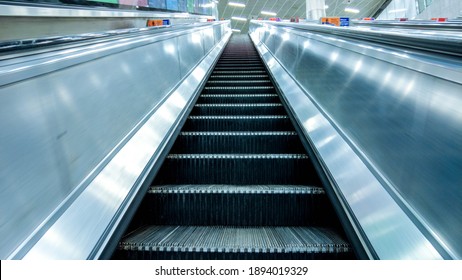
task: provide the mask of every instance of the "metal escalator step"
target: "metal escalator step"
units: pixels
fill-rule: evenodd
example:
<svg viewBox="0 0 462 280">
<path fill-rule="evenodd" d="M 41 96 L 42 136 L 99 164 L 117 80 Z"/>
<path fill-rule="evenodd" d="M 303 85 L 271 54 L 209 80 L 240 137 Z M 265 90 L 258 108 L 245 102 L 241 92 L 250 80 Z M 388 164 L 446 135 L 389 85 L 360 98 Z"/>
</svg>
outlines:
<svg viewBox="0 0 462 280">
<path fill-rule="evenodd" d="M 154 182 L 155 185 L 164 184 L 236 184 L 240 185 L 245 184 L 287 184 L 292 185 L 296 184 L 311 185 L 316 185 L 320 183 L 319 178 L 314 170 L 310 161 L 306 154 L 169 154 L 166 158 Z"/>
<path fill-rule="evenodd" d="M 220 103 L 279 103 L 280 100 L 277 94 L 272 93 L 266 93 L 268 94 L 262 93 L 264 94 L 204 94 L 200 95 L 198 102 L 201 103 L 213 104 Z"/>
<path fill-rule="evenodd" d="M 263 67 L 263 66 L 262 62 L 251 62 L 233 63 L 223 63 L 219 61 L 218 61 L 216 65 L 216 67 L 227 67 L 231 68 L 238 67 Z"/>
<path fill-rule="evenodd" d="M 274 87 L 272 86 L 207 86 L 203 88 L 206 90 L 259 90 L 264 89 L 262 90 L 274 89 Z"/>
<path fill-rule="evenodd" d="M 270 76 L 266 75 L 254 75 L 256 74 L 250 75 L 228 75 L 218 74 L 214 74 L 209 77 L 209 81 L 216 81 L 243 80 L 268 80 Z"/>
<path fill-rule="evenodd" d="M 245 132 L 239 131 L 230 131 L 216 132 L 204 131 L 202 132 L 181 132 L 179 135 L 170 152 L 179 154 L 184 153 L 281 153 L 305 153 L 304 149 L 295 131 L 262 131 L 264 132 L 254 131 Z"/>
<path fill-rule="evenodd" d="M 249 226 L 330 226 L 330 218 L 333 214 L 330 205 L 323 189 L 319 187 L 296 185 L 161 185 L 151 187 L 145 200 L 141 206 L 145 214 L 143 224 L 160 225 L 208 225 Z"/>
<path fill-rule="evenodd" d="M 288 116 L 282 115 L 264 116 L 258 115 L 260 116 L 189 116 L 188 119 L 183 127 L 183 131 L 289 131 L 293 130 L 293 126 Z"/>
<path fill-rule="evenodd" d="M 218 61 L 221 62 L 231 62 L 235 61 L 242 62 L 260 62 L 261 64 L 261 60 L 257 53 L 246 54 L 246 56 L 245 57 L 239 56 L 234 56 L 229 53 L 228 55 L 222 56 L 220 57 Z"/>
<path fill-rule="evenodd" d="M 220 59 L 225 58 L 232 58 L 243 59 L 243 56 L 241 55 L 245 54 L 245 59 L 250 58 L 259 58 L 259 56 L 256 50 L 254 49 L 248 49 L 243 52 L 242 52 L 238 50 L 231 50 L 231 48 L 229 48 L 224 50 Z"/>
<path fill-rule="evenodd" d="M 268 79 L 252 80 L 225 80 L 219 79 L 221 80 L 209 80 L 205 85 L 210 87 L 217 86 L 226 86 L 230 85 L 249 86 L 272 86 L 272 82 Z"/>
<path fill-rule="evenodd" d="M 224 71 L 228 70 L 228 71 L 232 69 L 234 71 L 252 70 L 263 70 L 266 68 L 262 65 L 263 66 L 246 66 L 240 65 L 239 67 L 235 66 L 218 66 L 214 68 L 215 70 Z"/>
<path fill-rule="evenodd" d="M 147 193 L 152 194 L 175 194 L 179 193 L 198 194 L 274 194 L 288 194 L 317 195 L 325 195 L 325 192 L 323 188 L 314 186 L 296 185 L 158 185 L 156 186 L 151 186 Z"/>
<path fill-rule="evenodd" d="M 119 250 L 125 253 L 125 258 L 158 259 L 272 259 L 290 259 L 294 258 L 315 259 L 322 259 L 335 257 L 347 259 L 351 257 L 351 249 L 349 244 L 337 234 L 331 230 L 320 227 L 238 227 L 216 226 L 147 226 L 127 235 L 119 244 Z"/>
<path fill-rule="evenodd" d="M 190 115 L 278 115 L 283 114 L 286 112 L 282 104 L 283 103 L 246 103 L 214 104 L 208 104 L 200 103 L 195 105 Z"/>
<path fill-rule="evenodd" d="M 203 90 L 202 93 L 207 94 L 211 94 L 215 93 L 222 94 L 231 94 L 233 93 L 240 94 L 247 93 L 245 94 L 257 93 L 255 94 L 262 93 L 271 93 L 275 92 L 274 86 L 270 85 L 252 86 L 212 86 L 206 85 Z"/>
<path fill-rule="evenodd" d="M 266 71 L 264 70 L 214 70 L 212 73 L 213 75 L 218 74 L 253 74 L 262 73 L 266 73 Z"/>
<path fill-rule="evenodd" d="M 222 58 L 218 60 L 217 65 L 235 64 L 250 63 L 258 63 L 262 64 L 261 59 L 257 58 L 247 59 L 237 59 L 239 58 L 232 59 Z"/>
</svg>

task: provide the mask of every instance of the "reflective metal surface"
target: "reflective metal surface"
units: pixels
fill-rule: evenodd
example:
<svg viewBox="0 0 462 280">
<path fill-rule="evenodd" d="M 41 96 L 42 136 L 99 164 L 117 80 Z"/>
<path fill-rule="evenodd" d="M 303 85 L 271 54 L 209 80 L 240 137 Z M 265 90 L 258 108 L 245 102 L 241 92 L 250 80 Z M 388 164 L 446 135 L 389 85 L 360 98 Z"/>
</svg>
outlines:
<svg viewBox="0 0 462 280">
<path fill-rule="evenodd" d="M 462 117 L 460 109 L 462 105 L 461 64 L 460 59 L 425 53 L 405 51 L 385 45 L 378 45 L 310 32 L 305 32 L 253 22 L 252 35 L 267 63 L 308 137 L 315 147 L 326 170 L 331 176 L 337 196 L 358 228 L 358 233 L 363 232 L 364 244 L 370 243 L 378 258 L 386 259 L 453 258 L 460 259 L 462 255 L 462 244 L 459 239 L 462 228 L 462 183 L 460 175 L 462 171 L 462 150 L 458 148 L 462 140 Z"/>
<path fill-rule="evenodd" d="M 179 13 L 152 11 L 124 10 L 110 9 L 102 7 L 60 7 L 52 6 L 48 7 L 21 5 L 17 3 L 13 3 L 10 5 L 0 4 L 0 41 L 43 37 L 52 36 L 63 36 L 73 34 L 78 34 L 130 28 L 141 28 L 146 27 L 147 20 L 152 19 L 169 19 L 171 25 L 186 24 L 197 22 L 205 22 L 211 16 L 197 15 L 186 13 Z"/>
<path fill-rule="evenodd" d="M 398 21 L 383 20 L 365 21 L 361 20 L 359 21 L 352 21 L 353 26 L 359 26 L 371 28 L 377 27 L 382 28 L 389 28 L 410 29 L 423 30 L 421 29 L 429 30 L 433 30 L 440 31 L 445 30 L 462 32 L 462 21 L 452 20 L 445 22 L 438 22 L 427 20 L 428 21 L 422 20 Z"/>
<path fill-rule="evenodd" d="M 92 49 L 70 54 L 61 53 L 34 61 L 33 57 L 21 64 L 5 66 L 8 70 L 1 70 L 0 105 L 0 121 L 2 129 L 0 140 L 0 175 L 1 197 L 0 258 L 38 257 L 72 259 L 97 258 L 111 234 L 111 228 L 117 224 L 126 207 L 136 194 L 145 172 L 144 168 L 150 159 L 159 155 L 174 127 L 229 35 L 229 27 L 216 40 L 221 43 L 205 50 L 200 41 L 197 48 L 189 48 L 179 45 L 197 32 L 201 33 L 203 28 L 192 29 L 155 38 L 113 42 L 110 46 L 96 46 Z M 184 50 L 190 55 L 196 52 L 194 61 L 183 63 Z M 228 21 L 208 26 L 212 31 L 215 25 L 229 25 Z"/>
<path fill-rule="evenodd" d="M 147 11 L 143 11 L 133 10 L 135 11 L 125 10 L 110 9 L 99 7 L 98 9 L 92 8 L 88 8 L 80 6 L 76 8 L 62 7 L 47 7 L 31 6 L 17 5 L 17 3 L 13 3 L 13 5 L 0 5 L 0 16 L 29 17 L 89 17 L 87 18 L 96 17 L 105 17 L 103 18 L 112 17 L 147 17 L 151 18 L 155 17 L 166 18 L 180 18 L 190 17 L 192 18 L 197 17 L 207 18 L 204 16 L 193 15 L 186 13 L 170 13 Z"/>
<path fill-rule="evenodd" d="M 338 39 L 353 40 L 364 40 L 370 43 L 372 42 L 380 45 L 384 44 L 412 49 L 436 52 L 453 55 L 462 56 L 462 33 L 460 32 L 438 30 L 404 29 L 392 29 L 373 27 L 375 28 L 355 27 L 340 28 L 335 26 L 321 25 L 314 23 L 280 23 L 267 21 L 272 26 L 312 33 L 329 35 L 330 37 L 334 36 Z"/>
</svg>

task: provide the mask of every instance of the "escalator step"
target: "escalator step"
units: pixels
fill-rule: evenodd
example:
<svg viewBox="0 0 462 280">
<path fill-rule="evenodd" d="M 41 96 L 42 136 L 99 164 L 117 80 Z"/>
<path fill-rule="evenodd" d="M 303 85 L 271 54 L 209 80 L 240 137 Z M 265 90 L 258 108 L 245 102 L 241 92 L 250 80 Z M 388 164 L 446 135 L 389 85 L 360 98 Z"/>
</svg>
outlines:
<svg viewBox="0 0 462 280">
<path fill-rule="evenodd" d="M 229 59 L 225 58 L 226 59 L 221 58 L 217 63 L 217 65 L 237 64 L 241 64 L 240 65 L 249 63 L 254 64 L 260 64 L 261 66 L 261 62 L 260 60 L 255 58 L 251 59 L 241 59 L 237 58 L 233 59 Z"/>
<path fill-rule="evenodd" d="M 296 132 L 292 131 L 265 131 L 261 132 L 257 131 L 242 132 L 238 131 L 230 131 L 216 132 L 205 131 L 201 132 L 181 132 L 170 152 L 175 154 L 192 153 L 280 153 L 289 153 L 296 154 L 305 152 Z"/>
<path fill-rule="evenodd" d="M 232 66 L 218 66 L 214 68 L 215 70 L 224 71 L 228 70 L 228 71 L 232 69 L 234 71 L 252 70 L 263 70 L 265 69 L 264 66 L 246 66 L 240 65 L 240 67 Z"/>
<path fill-rule="evenodd" d="M 209 81 L 228 80 L 262 80 L 262 79 L 266 80 L 270 79 L 268 75 L 224 75 L 214 74 L 209 77 Z"/>
<path fill-rule="evenodd" d="M 240 103 L 232 104 L 208 104 L 200 103 L 195 105 L 192 111 L 191 115 L 281 115 L 285 113 L 285 110 L 282 103 L 250 103 L 244 104 Z"/>
<path fill-rule="evenodd" d="M 288 116 L 277 115 L 269 116 L 263 116 L 258 116 L 189 116 L 188 119 L 183 127 L 183 131 L 290 131 L 294 129 L 292 124 Z"/>
<path fill-rule="evenodd" d="M 255 74 L 266 73 L 266 71 L 264 70 L 224 70 L 218 71 L 220 70 L 214 70 L 212 73 L 213 75 L 218 74 Z"/>
<path fill-rule="evenodd" d="M 254 86 L 269 86 L 273 87 L 271 81 L 267 79 L 257 80 L 223 80 L 219 79 L 221 80 L 209 80 L 206 85 L 206 87 L 223 86 L 225 87 L 228 86 L 236 85 L 240 87 L 247 86 L 251 87 Z"/>
<path fill-rule="evenodd" d="M 146 198 L 141 207 L 145 214 L 142 224 L 161 225 L 197 225 L 258 226 L 329 226 L 330 218 L 333 214 L 323 188 L 298 185 L 162 185 L 151 187 Z"/>
<path fill-rule="evenodd" d="M 158 186 L 151 186 L 147 193 L 152 194 L 173 194 L 184 193 L 195 194 L 199 193 L 214 194 L 255 194 L 259 195 L 264 194 L 284 194 L 321 195 L 325 195 L 325 192 L 323 188 L 314 186 L 296 185 L 160 185 Z"/>
<path fill-rule="evenodd" d="M 119 246 L 120 252 L 124 254 L 123 258 L 144 259 L 243 259 L 294 259 L 302 258 L 306 259 L 331 258 L 351 258 L 351 249 L 348 243 L 336 233 L 328 229 L 317 227 L 236 227 L 214 226 L 147 226 L 132 233 L 123 239 Z"/>
<path fill-rule="evenodd" d="M 253 93 L 268 93 L 275 92 L 274 88 L 275 87 L 267 85 L 269 86 L 205 86 L 203 92 L 203 93 L 208 94 L 216 93 L 223 94 L 230 94 L 234 93 L 239 94 L 248 93 L 246 94 Z"/>
<path fill-rule="evenodd" d="M 154 182 L 154 185 L 167 184 L 235 184 L 239 185 L 258 184 L 290 184 L 315 185 L 319 184 L 319 179 L 311 164 L 310 160 L 306 154 L 169 154 L 165 160 Z"/>
<path fill-rule="evenodd" d="M 220 103 L 279 103 L 280 100 L 277 94 L 271 93 L 266 94 L 261 94 L 204 94 L 200 95 L 198 102 L 199 103 L 215 104 Z"/>
<path fill-rule="evenodd" d="M 247 62 L 237 63 L 223 63 L 220 61 L 218 61 L 216 65 L 216 67 L 227 67 L 231 68 L 238 67 L 263 67 L 263 64 L 260 62 L 257 63 L 253 62 L 245 61 Z"/>
</svg>

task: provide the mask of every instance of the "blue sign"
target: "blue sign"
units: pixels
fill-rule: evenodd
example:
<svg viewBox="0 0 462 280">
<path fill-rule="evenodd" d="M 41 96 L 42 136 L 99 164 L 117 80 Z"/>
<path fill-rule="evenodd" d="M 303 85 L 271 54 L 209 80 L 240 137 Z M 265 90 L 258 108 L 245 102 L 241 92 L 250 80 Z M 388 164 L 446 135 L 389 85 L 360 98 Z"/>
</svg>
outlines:
<svg viewBox="0 0 462 280">
<path fill-rule="evenodd" d="M 350 20 L 348 17 L 340 17 L 340 26 L 349 26 Z"/>
</svg>

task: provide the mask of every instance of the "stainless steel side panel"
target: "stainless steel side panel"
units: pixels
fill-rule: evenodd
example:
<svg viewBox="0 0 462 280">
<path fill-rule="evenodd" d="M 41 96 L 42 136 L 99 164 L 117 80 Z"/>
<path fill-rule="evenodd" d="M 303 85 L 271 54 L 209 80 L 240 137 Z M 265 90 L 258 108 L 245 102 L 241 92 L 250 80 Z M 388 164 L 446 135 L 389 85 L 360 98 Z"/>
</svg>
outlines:
<svg viewBox="0 0 462 280">
<path fill-rule="evenodd" d="M 114 48 L 96 49 L 76 55 L 72 53 L 65 60 L 62 53 L 57 58 L 49 57 L 42 67 L 34 67 L 34 59 L 29 60 L 30 67 L 8 65 L 9 72 L 0 70 L 1 83 L 0 88 L 0 125 L 2 129 L 0 136 L 0 213 L 0 258 L 22 258 L 32 248 L 27 257 L 38 256 L 49 258 L 87 258 L 92 250 L 91 246 L 117 221 L 129 194 L 135 194 L 136 180 L 143 176 L 143 168 L 148 160 L 158 155 L 170 130 L 179 117 L 231 32 L 220 34 L 219 44 L 208 44 L 205 50 L 201 39 L 189 48 L 179 42 L 187 44 L 194 34 L 203 32 L 204 27 L 176 33 L 146 42 L 114 42 Z M 21 71 L 32 71 L 37 74 L 22 75 Z M 42 245 L 51 240 L 54 245 L 47 247 Z M 12 77 L 15 83 L 9 83 L 8 74 Z M 204 29 L 215 29 L 213 25 Z M 84 59 L 88 55 L 93 59 Z"/>
<path fill-rule="evenodd" d="M 186 75 L 202 58 L 204 55 L 204 48 L 202 38 L 202 32 L 197 32 L 193 33 L 189 33 L 182 36 L 178 38 L 178 45 L 180 60 L 179 59 L 181 69 L 183 69 L 182 75 Z"/>
<path fill-rule="evenodd" d="M 395 48 L 345 40 L 309 32 L 300 32 L 270 25 L 254 23 L 251 29 L 252 37 L 293 109 L 307 136 L 313 144 L 333 182 L 336 191 L 346 210 L 350 212 L 352 221 L 357 220 L 359 230 L 372 245 L 379 258 L 388 259 L 417 258 L 461 258 L 462 206 L 462 150 L 459 143 L 462 143 L 462 64 L 460 60 L 408 51 L 401 51 Z"/>
</svg>

